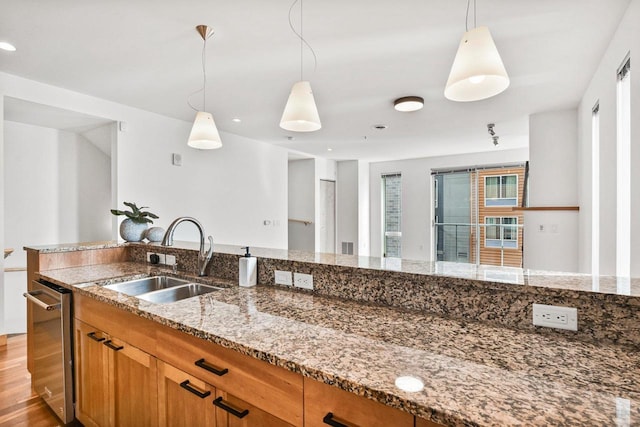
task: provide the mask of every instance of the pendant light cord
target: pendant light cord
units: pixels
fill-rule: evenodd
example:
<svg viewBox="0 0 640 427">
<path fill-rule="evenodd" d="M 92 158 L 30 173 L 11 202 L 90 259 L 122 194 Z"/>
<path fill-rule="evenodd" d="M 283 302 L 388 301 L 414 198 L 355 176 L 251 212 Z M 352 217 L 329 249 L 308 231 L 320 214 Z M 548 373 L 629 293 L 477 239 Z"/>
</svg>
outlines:
<svg viewBox="0 0 640 427">
<path fill-rule="evenodd" d="M 469 31 L 468 26 L 469 13 L 471 0 L 468 0 L 466 12 L 465 25 L 465 31 L 467 32 Z M 474 0 L 474 5 L 473 9 L 474 17 L 474 28 L 476 28 L 477 27 L 476 0 Z"/>
<path fill-rule="evenodd" d="M 187 100 L 187 104 L 196 112 L 201 111 L 206 111 L 206 85 L 207 81 L 206 68 L 206 49 L 207 37 L 205 37 L 201 56 L 203 77 L 203 84 L 202 89 L 195 91 L 188 96 Z M 193 105 L 190 100 L 192 97 L 201 92 L 203 93 L 203 108 L 204 109 L 200 110 Z"/>
<path fill-rule="evenodd" d="M 303 34 L 303 21 L 302 19 L 303 15 L 302 0 L 298 0 L 294 0 L 289 10 L 289 25 L 292 31 L 300 40 L 300 80 L 303 81 L 303 47 L 305 44 L 312 54 L 314 59 L 314 73 L 317 68 L 317 58 L 314 50 L 304 38 L 302 34 Z M 291 18 L 292 11 L 294 7 L 298 1 L 300 1 L 300 33 L 297 32 L 294 27 Z"/>
<path fill-rule="evenodd" d="M 203 82 L 203 90 L 202 88 L 203 96 L 203 111 L 207 112 L 206 111 L 206 85 L 207 81 L 206 66 L 206 51 L 207 37 L 205 36 L 203 45 L 202 56 L 202 60 Z"/>
</svg>

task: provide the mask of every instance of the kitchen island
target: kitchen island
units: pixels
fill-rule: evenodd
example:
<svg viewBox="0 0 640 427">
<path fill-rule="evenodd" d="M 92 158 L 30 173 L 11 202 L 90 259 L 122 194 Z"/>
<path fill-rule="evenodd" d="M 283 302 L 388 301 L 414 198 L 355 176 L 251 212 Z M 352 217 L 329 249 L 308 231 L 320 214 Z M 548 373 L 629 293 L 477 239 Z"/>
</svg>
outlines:
<svg viewBox="0 0 640 427">
<path fill-rule="evenodd" d="M 139 262 L 115 262 L 45 271 L 38 274 L 41 278 L 72 289 L 80 299 L 85 298 L 162 326 L 281 368 L 309 380 L 320 382 L 417 417 L 417 421 L 452 425 L 632 425 L 640 420 L 640 356 L 634 347 L 586 342 L 561 336 L 540 334 L 424 312 L 355 301 L 265 285 L 241 289 L 231 281 L 213 280 L 226 288 L 219 291 L 169 304 L 154 304 L 104 288 L 105 284 L 156 273 L 158 268 Z M 400 378 L 417 380 L 423 386 L 408 392 Z M 312 421 L 304 418 L 305 425 L 314 425 Z"/>
</svg>

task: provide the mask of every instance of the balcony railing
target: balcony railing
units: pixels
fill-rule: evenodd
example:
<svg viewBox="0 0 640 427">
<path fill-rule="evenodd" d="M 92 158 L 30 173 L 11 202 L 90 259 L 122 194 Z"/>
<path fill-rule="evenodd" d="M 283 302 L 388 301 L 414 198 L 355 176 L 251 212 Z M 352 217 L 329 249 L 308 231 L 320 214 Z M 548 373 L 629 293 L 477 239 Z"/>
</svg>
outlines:
<svg viewBox="0 0 640 427">
<path fill-rule="evenodd" d="M 507 266 L 522 267 L 524 240 L 524 224 L 481 224 L 459 223 L 435 223 L 434 228 L 436 261 L 442 261 L 463 262 L 505 266 L 505 251 L 518 251 L 520 255 L 508 257 L 511 261 Z M 487 228 L 493 228 L 491 234 L 492 239 L 487 237 Z M 495 258 L 497 249 L 499 252 L 499 260 Z"/>
</svg>

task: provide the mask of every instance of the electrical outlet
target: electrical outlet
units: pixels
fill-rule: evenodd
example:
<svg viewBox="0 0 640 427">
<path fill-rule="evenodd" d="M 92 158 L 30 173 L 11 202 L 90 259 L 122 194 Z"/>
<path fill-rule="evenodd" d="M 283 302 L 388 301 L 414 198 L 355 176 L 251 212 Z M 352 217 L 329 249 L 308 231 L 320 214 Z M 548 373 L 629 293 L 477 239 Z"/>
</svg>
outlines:
<svg viewBox="0 0 640 427">
<path fill-rule="evenodd" d="M 160 262 L 163 264 L 169 265 L 172 266 L 176 264 L 176 257 L 173 255 L 169 255 L 167 254 L 164 261 Z"/>
<path fill-rule="evenodd" d="M 165 254 L 154 253 L 152 252 L 147 252 L 147 262 L 152 263 L 151 257 L 153 256 L 151 255 L 157 255 L 159 260 L 157 264 L 165 264 Z"/>
<path fill-rule="evenodd" d="M 578 316 L 576 308 L 538 304 L 533 304 L 533 324 L 537 326 L 541 326 L 562 329 L 577 331 L 578 330 L 577 319 Z"/>
<path fill-rule="evenodd" d="M 274 277 L 275 275 L 275 283 L 281 285 L 292 286 L 292 273 L 288 271 L 285 271 L 275 270 Z"/>
<path fill-rule="evenodd" d="M 313 277 L 311 274 L 295 273 L 294 274 L 294 286 L 297 287 L 310 290 L 313 290 Z"/>
</svg>

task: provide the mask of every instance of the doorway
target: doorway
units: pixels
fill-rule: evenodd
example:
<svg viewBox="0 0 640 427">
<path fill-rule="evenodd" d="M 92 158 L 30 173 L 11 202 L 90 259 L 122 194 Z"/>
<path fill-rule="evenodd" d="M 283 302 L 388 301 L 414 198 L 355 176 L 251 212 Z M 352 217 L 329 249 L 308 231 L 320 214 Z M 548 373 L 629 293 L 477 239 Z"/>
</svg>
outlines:
<svg viewBox="0 0 640 427">
<path fill-rule="evenodd" d="M 517 208 L 526 205 L 525 164 L 476 167 L 459 170 L 433 171 L 433 228 L 435 261 L 442 261 L 516 267 L 522 267 L 524 254 L 524 213 Z"/>
<path fill-rule="evenodd" d="M 4 331 L 9 334 L 26 332 L 26 307 L 22 293 L 26 292 L 26 253 L 22 248 L 26 245 L 46 245 L 50 244 L 110 240 L 114 237 L 113 220 L 109 210 L 112 204 L 112 165 L 117 136 L 116 121 L 4 96 L 4 130 L 3 137 L 4 161 L 3 165 L 4 179 L 3 197 L 4 201 L 4 248 L 13 248 L 14 252 L 4 260 L 3 280 L 0 289 L 4 294 L 3 309 Z"/>
</svg>

